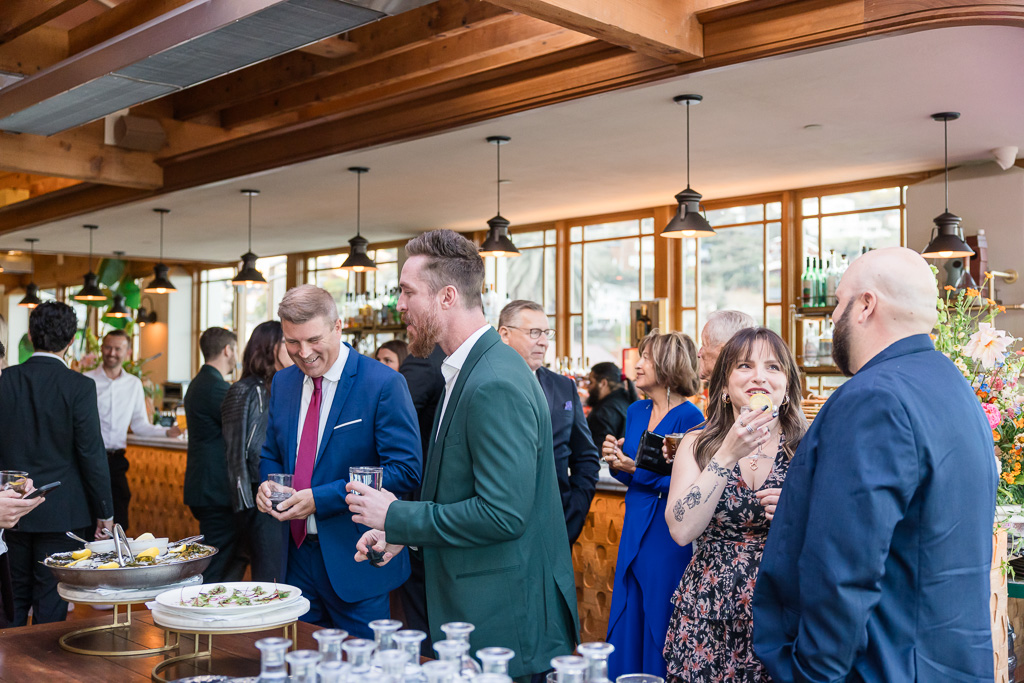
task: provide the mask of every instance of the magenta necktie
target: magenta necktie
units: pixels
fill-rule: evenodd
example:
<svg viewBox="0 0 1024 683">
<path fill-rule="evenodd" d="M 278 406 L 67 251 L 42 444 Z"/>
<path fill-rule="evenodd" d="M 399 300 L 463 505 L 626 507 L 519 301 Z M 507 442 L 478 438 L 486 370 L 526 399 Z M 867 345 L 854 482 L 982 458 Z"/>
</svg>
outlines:
<svg viewBox="0 0 1024 683">
<path fill-rule="evenodd" d="M 320 410 L 322 377 L 312 378 L 314 388 L 312 394 L 303 425 L 298 448 L 294 472 L 293 487 L 297 491 L 311 488 L 311 478 L 316 457 L 319 428 L 319 416 Z M 289 521 L 291 533 L 297 547 L 300 547 L 306 536 L 307 519 L 294 519 Z"/>
</svg>

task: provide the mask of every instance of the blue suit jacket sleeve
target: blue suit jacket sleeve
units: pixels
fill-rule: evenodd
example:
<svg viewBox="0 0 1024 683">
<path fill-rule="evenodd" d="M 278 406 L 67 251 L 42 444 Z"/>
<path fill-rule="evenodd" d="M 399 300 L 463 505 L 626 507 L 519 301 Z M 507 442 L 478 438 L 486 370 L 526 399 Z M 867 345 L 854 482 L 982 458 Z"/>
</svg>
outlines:
<svg viewBox="0 0 1024 683">
<path fill-rule="evenodd" d="M 569 506 L 565 511 L 567 526 L 570 538 L 577 538 L 581 532 L 591 505 L 599 475 L 600 465 L 599 455 L 589 430 L 578 394 L 574 386 L 571 394 L 573 421 L 570 443 L 570 479 L 571 498 Z"/>
<path fill-rule="evenodd" d="M 792 675 L 783 679 L 804 682 L 844 681 L 867 642 L 867 622 L 881 595 L 880 587 L 894 529 L 906 512 L 920 477 L 915 440 L 905 408 L 894 394 L 874 388 L 869 399 L 860 392 L 833 397 L 842 401 L 831 408 L 833 413 L 849 417 L 840 427 L 821 434 L 817 465 L 814 472 L 805 543 L 799 554 L 800 597 L 800 618 L 793 647 L 780 650 L 790 656 L 791 662 L 778 662 L 778 668 L 768 666 L 773 672 L 791 670 Z M 785 505 L 785 488 L 779 508 Z"/>
</svg>

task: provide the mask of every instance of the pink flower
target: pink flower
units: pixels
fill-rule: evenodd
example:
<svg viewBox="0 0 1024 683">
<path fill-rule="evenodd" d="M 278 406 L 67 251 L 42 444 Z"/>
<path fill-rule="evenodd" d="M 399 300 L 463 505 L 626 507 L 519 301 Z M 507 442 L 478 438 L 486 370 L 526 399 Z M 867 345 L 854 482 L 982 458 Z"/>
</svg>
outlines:
<svg viewBox="0 0 1024 683">
<path fill-rule="evenodd" d="M 973 333 L 964 349 L 965 353 L 973 359 L 980 361 L 986 369 L 991 369 L 1004 357 L 1006 349 L 1013 341 L 1013 337 L 1008 336 L 1004 331 L 993 328 L 991 323 L 981 322 L 977 332 Z"/>
<path fill-rule="evenodd" d="M 1002 422 L 1002 416 L 998 407 L 990 403 L 983 403 L 982 407 L 985 413 L 991 428 L 994 428 Z"/>
</svg>

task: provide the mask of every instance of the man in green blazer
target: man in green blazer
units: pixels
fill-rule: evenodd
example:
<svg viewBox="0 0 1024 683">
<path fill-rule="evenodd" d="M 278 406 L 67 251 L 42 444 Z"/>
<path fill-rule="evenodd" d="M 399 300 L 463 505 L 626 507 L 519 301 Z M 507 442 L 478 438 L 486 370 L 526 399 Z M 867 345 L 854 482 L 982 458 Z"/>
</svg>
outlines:
<svg viewBox="0 0 1024 683">
<path fill-rule="evenodd" d="M 426 356 L 438 342 L 447 355 L 441 369 L 447 383 L 435 418 L 419 501 L 400 501 L 387 491 L 378 492 L 359 483 L 349 483 L 347 501 L 356 522 L 372 527 L 357 544 L 357 559 L 364 560 L 370 546 L 383 553 L 385 563 L 408 545 L 423 553 L 428 616 L 432 638 L 443 638 L 439 625 L 453 620 L 474 623 L 470 652 L 489 646 L 510 647 L 517 655 L 510 665 L 510 675 L 524 682 L 550 669 L 551 658 L 572 653 L 579 637 L 573 572 L 553 459 L 551 422 L 545 397 L 525 362 L 486 322 L 480 298 L 485 268 L 475 245 L 453 231 L 441 230 L 422 234 L 405 246 L 409 257 L 402 270 L 398 308 L 405 316 L 413 354 Z"/>
</svg>

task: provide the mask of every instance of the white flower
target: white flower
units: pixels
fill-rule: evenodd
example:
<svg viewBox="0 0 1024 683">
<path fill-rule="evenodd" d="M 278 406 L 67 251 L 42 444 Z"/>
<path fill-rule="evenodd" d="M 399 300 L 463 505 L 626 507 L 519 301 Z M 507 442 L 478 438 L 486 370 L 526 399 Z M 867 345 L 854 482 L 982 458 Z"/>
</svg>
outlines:
<svg viewBox="0 0 1024 683">
<path fill-rule="evenodd" d="M 969 341 L 964 350 L 967 355 L 973 359 L 981 362 L 985 368 L 990 369 L 994 367 L 998 361 L 1003 359 L 1006 349 L 1013 341 L 1013 337 L 1008 336 L 1004 331 L 993 328 L 991 323 L 981 322 L 978 331 L 971 335 Z"/>
</svg>

